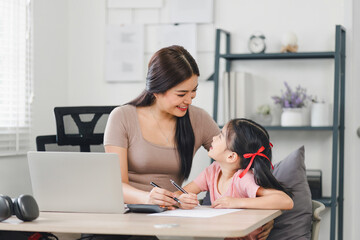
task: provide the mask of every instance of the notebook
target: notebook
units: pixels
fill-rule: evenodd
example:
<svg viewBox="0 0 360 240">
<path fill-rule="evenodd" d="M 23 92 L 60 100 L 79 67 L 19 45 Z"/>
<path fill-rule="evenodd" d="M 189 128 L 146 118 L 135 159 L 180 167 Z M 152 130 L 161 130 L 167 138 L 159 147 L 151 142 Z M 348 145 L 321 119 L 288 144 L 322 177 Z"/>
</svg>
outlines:
<svg viewBox="0 0 360 240">
<path fill-rule="evenodd" d="M 113 213 L 124 213 L 124 205 L 120 166 L 118 155 L 114 153 L 101 153 L 69 152 L 28 152 L 28 159 L 33 195 L 39 206 L 40 211 L 63 212 Z"/>
</svg>

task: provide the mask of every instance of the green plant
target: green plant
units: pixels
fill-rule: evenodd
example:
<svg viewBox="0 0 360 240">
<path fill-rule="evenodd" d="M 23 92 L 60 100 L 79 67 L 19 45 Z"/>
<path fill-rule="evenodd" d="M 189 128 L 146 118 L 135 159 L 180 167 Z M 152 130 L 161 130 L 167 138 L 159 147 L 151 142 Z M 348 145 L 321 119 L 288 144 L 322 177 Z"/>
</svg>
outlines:
<svg viewBox="0 0 360 240">
<path fill-rule="evenodd" d="M 271 111 L 270 106 L 267 104 L 262 104 L 264 105 L 260 105 L 257 109 L 257 113 L 263 115 L 270 115 Z"/>
</svg>

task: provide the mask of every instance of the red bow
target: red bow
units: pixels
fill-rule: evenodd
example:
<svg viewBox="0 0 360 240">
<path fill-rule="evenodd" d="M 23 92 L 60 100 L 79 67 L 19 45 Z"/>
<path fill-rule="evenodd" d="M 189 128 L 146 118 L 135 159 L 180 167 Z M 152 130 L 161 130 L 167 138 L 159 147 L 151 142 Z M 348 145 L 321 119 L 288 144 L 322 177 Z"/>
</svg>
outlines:
<svg viewBox="0 0 360 240">
<path fill-rule="evenodd" d="M 250 162 L 246 168 L 239 176 L 241 178 L 246 174 L 252 165 L 253 162 L 255 157 L 258 155 L 259 156 L 266 157 L 264 158 L 268 159 L 272 167 L 273 170 L 274 168 L 270 160 L 266 155 L 262 153 L 265 149 L 264 146 L 260 146 L 262 147 L 255 153 L 247 153 L 243 155 L 244 158 L 248 158 L 252 157 L 251 158 Z"/>
</svg>

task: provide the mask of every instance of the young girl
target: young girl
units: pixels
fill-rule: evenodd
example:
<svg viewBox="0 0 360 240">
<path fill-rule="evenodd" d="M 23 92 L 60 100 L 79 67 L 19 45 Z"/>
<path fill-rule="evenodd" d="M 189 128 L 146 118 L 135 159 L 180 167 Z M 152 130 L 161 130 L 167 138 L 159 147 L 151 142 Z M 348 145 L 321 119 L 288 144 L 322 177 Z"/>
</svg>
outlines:
<svg viewBox="0 0 360 240">
<path fill-rule="evenodd" d="M 241 208 L 264 209 L 281 209 L 285 210 L 292 209 L 293 203 L 291 197 L 291 193 L 280 184 L 271 173 L 270 168 L 273 167 L 271 161 L 271 149 L 272 145 L 269 140 L 269 135 L 263 127 L 253 121 L 246 119 L 235 119 L 230 121 L 225 125 L 220 134 L 214 137 L 208 155 L 215 161 L 208 167 L 193 181 L 183 188 L 191 194 L 176 193 L 181 202 L 180 208 L 190 209 L 198 205 L 196 194 L 204 191 L 209 191 L 212 207 L 217 208 Z M 252 239 L 250 235 L 248 239 Z"/>
</svg>

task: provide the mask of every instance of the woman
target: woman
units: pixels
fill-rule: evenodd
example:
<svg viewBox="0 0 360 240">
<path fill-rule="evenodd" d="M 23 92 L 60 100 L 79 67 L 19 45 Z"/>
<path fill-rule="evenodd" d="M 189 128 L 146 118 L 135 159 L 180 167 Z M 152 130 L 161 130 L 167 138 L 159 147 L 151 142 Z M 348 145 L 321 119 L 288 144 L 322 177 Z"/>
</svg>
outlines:
<svg viewBox="0 0 360 240">
<path fill-rule="evenodd" d="M 123 185 L 124 199 L 126 203 L 141 204 L 155 204 L 169 206 L 173 206 L 178 203 L 172 198 L 176 196 L 172 191 L 176 191 L 168 179 L 173 179 L 180 184 L 189 177 L 193 156 L 202 145 L 209 151 L 213 136 L 219 134 L 220 130 L 209 114 L 197 107 L 191 106 L 192 100 L 196 95 L 198 84 L 199 69 L 193 57 L 182 46 L 171 46 L 159 50 L 151 58 L 149 64 L 145 90 L 134 100 L 113 110 L 109 117 L 105 132 L 104 141 L 105 151 L 109 153 L 115 153 L 119 155 Z M 273 224 L 269 224 L 263 233 L 266 237 L 271 229 Z M 151 181 L 157 183 L 161 188 L 153 187 L 149 184 Z"/>
</svg>

